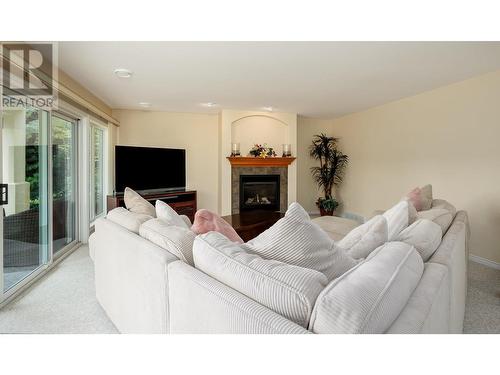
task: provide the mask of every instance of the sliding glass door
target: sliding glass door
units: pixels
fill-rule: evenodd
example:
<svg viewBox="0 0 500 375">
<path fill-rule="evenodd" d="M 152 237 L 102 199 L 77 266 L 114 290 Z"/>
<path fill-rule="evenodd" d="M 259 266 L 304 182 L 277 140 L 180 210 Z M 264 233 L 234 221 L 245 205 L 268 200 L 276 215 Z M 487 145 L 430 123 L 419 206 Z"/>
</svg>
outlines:
<svg viewBox="0 0 500 375">
<path fill-rule="evenodd" d="M 77 216 L 76 208 L 77 178 L 77 121 L 58 113 L 53 113 L 51 120 L 52 168 L 52 220 L 53 226 L 52 231 L 53 253 L 56 254 L 76 240 Z"/>
<path fill-rule="evenodd" d="M 27 109 L 9 109 L 2 112 L 0 167 L 0 181 L 2 185 L 1 220 L 0 241 L 0 277 L 0 298 L 8 296 L 33 278 L 46 265 L 77 241 L 77 147 L 77 120 L 63 115 L 33 108 Z"/>
<path fill-rule="evenodd" d="M 49 262 L 49 217 L 48 194 L 49 189 L 48 160 L 48 136 L 49 116 L 48 112 L 36 109 L 5 110 L 2 115 L 3 120 L 1 158 L 2 162 L 2 182 L 7 190 L 6 201 L 0 208 L 3 218 L 3 237 L 2 241 L 3 253 L 3 292 L 8 292 L 24 281 L 38 269 Z"/>
</svg>

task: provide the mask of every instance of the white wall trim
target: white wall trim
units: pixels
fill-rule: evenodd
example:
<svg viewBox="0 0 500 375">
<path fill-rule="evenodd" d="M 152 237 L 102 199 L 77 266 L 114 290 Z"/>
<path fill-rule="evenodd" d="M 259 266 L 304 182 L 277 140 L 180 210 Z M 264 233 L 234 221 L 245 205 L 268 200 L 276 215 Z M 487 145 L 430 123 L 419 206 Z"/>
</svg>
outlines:
<svg viewBox="0 0 500 375">
<path fill-rule="evenodd" d="M 495 262 L 482 257 L 476 255 L 470 254 L 469 256 L 469 260 L 473 262 L 478 263 L 487 267 L 500 270 L 500 263 Z"/>
</svg>

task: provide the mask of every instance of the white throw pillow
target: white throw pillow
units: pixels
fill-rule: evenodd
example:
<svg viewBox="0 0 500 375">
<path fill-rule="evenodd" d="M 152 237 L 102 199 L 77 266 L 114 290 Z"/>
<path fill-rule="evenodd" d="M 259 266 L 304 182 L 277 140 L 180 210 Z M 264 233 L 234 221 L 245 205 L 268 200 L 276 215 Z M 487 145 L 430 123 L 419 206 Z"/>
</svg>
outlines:
<svg viewBox="0 0 500 375">
<path fill-rule="evenodd" d="M 341 240 L 336 244 L 341 248 L 348 252 L 346 253 L 356 259 L 365 258 L 374 250 L 383 244 L 388 241 L 388 230 L 387 221 L 384 216 L 380 215 L 374 217 L 365 223 L 355 228 L 351 231 Z"/>
<path fill-rule="evenodd" d="M 398 236 L 397 240 L 414 246 L 421 256 L 424 262 L 428 260 L 440 245 L 442 238 L 442 231 L 439 225 L 429 220 L 424 219 L 420 219 L 401 232 Z"/>
<path fill-rule="evenodd" d="M 333 240 L 317 224 L 313 223 L 305 210 L 297 203 L 292 203 L 283 218 L 278 221 L 271 227 L 255 238 L 243 245 L 248 249 L 267 259 L 272 259 L 289 264 L 312 269 L 322 272 L 330 280 L 338 277 L 357 264 L 356 260 L 346 254 L 344 250 L 335 245 Z"/>
<path fill-rule="evenodd" d="M 422 259 L 413 246 L 398 242 L 389 242 L 374 250 L 366 260 L 337 279 L 332 281 L 321 293 L 317 298 L 309 326 L 313 333 L 371 333 L 378 334 L 385 333 L 390 327 L 404 308 L 419 282 L 423 273 L 424 267 Z"/>
<path fill-rule="evenodd" d="M 156 217 L 163 220 L 171 225 L 172 225 L 189 229 L 190 228 L 187 224 L 185 220 L 172 208 L 166 203 L 158 199 L 155 204 Z"/>
<path fill-rule="evenodd" d="M 410 203 L 407 201 L 402 201 L 397 204 L 385 212 L 382 216 L 384 216 L 387 221 L 388 231 L 388 241 L 392 241 L 395 240 L 400 232 L 405 229 L 409 225 L 410 213 Z"/>
<path fill-rule="evenodd" d="M 108 212 L 106 218 L 109 220 L 127 229 L 128 230 L 137 234 L 139 233 L 140 226 L 145 222 L 152 219 L 153 217 L 149 215 L 146 215 L 128 211 L 128 210 L 123 207 L 118 207 Z"/>
<path fill-rule="evenodd" d="M 433 196 L 432 189 L 432 185 L 428 184 L 421 188 L 421 199 L 422 209 L 420 210 L 429 210 L 432 206 Z"/>
<path fill-rule="evenodd" d="M 156 218 L 143 223 L 140 227 L 139 232 L 140 236 L 148 240 L 165 249 L 183 261 L 193 266 L 193 244 L 196 234 L 189 229 L 182 227 L 171 225 L 161 219 Z"/>
<path fill-rule="evenodd" d="M 133 190 L 127 187 L 126 186 L 124 194 L 124 202 L 127 209 L 131 212 L 148 215 L 154 217 L 156 216 L 155 209 L 153 205 Z"/>
<path fill-rule="evenodd" d="M 418 219 L 426 219 L 432 221 L 440 226 L 442 230 L 442 234 L 444 235 L 448 229 L 450 225 L 453 220 L 453 216 L 447 209 L 439 208 L 431 208 L 433 209 L 418 212 Z"/>
<path fill-rule="evenodd" d="M 327 284 L 327 279 L 324 274 L 314 270 L 291 265 L 274 260 L 266 260 L 257 255 L 246 251 L 243 244 L 234 243 L 218 232 L 210 232 L 196 237 L 193 250 L 195 266 L 205 273 L 292 321 L 306 328 L 317 297 Z"/>
</svg>

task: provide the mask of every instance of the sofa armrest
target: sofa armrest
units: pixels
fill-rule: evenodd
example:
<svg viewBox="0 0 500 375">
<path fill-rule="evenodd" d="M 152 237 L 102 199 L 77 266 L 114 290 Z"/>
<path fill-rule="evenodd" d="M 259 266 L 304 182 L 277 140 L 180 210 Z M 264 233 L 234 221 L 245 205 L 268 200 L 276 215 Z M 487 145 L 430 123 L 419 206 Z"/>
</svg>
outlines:
<svg viewBox="0 0 500 375">
<path fill-rule="evenodd" d="M 435 263 L 427 263 L 421 279 L 417 287 L 413 293 L 404 309 L 386 333 L 393 334 L 428 334 L 449 333 L 450 314 L 448 269 L 443 265 Z"/>
<path fill-rule="evenodd" d="M 167 266 L 170 262 L 179 261 L 174 255 L 139 236 L 106 219 L 99 219 L 96 223 L 96 230 L 92 237 L 90 244 L 94 258 L 96 294 L 98 300 L 111 320 L 121 333 L 168 333 L 168 289 Z"/>
<path fill-rule="evenodd" d="M 168 265 L 170 321 L 170 333 L 213 333 L 268 334 L 272 333 L 287 334 L 309 333 L 309 331 L 267 308 L 200 271 L 182 262 L 175 262 Z"/>
<path fill-rule="evenodd" d="M 463 211 L 459 211 L 456 215 L 450 227 L 444 236 L 440 245 L 428 262 L 440 264 L 446 266 L 448 269 L 450 281 L 450 329 L 451 333 L 462 333 L 465 310 L 465 305 L 467 290 L 467 273 L 468 251 L 469 226 L 467 214 Z"/>
</svg>

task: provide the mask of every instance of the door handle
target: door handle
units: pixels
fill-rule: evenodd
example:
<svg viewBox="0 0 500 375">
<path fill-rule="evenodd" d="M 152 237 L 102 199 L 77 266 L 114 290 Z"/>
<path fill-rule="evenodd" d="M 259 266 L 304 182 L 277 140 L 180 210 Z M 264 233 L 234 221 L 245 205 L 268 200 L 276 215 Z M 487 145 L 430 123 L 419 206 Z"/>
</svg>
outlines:
<svg viewBox="0 0 500 375">
<path fill-rule="evenodd" d="M 8 203 L 8 184 L 0 184 L 0 205 L 7 205 Z"/>
</svg>

